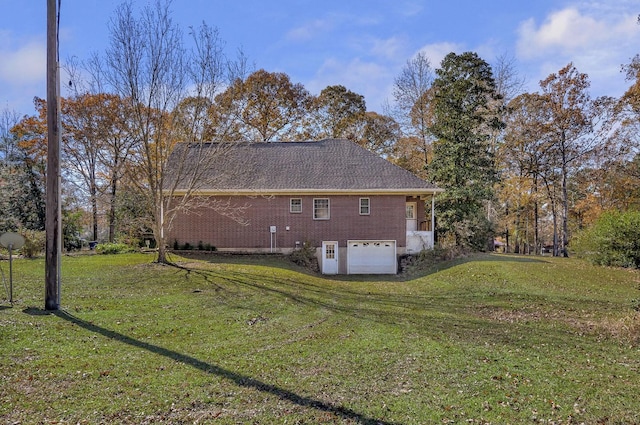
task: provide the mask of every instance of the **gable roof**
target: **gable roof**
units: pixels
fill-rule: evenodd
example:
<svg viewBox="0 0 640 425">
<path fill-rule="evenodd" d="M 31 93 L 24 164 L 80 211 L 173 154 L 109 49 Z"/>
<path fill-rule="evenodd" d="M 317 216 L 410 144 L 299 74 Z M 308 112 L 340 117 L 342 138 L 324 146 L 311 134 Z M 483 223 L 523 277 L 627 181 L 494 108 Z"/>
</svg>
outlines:
<svg viewBox="0 0 640 425">
<path fill-rule="evenodd" d="M 424 195 L 443 191 L 434 185 L 419 178 L 407 170 L 395 165 L 351 141 L 344 139 L 326 139 L 318 141 L 294 142 L 278 142 L 237 144 L 220 155 L 204 173 L 203 179 L 209 182 L 201 186 L 198 191 L 204 194 L 225 193 L 388 193 Z M 188 155 L 195 155 L 197 148 L 190 148 Z M 177 185 L 178 192 L 185 189 L 184 185 Z M 185 149 L 189 145 L 185 145 L 180 148 Z"/>
</svg>

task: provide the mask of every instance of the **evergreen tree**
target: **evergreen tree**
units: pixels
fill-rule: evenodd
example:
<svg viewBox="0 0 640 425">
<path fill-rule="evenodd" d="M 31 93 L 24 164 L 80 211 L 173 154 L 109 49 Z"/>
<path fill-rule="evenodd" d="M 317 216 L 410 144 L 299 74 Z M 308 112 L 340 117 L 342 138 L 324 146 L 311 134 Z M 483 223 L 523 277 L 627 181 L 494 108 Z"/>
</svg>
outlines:
<svg viewBox="0 0 640 425">
<path fill-rule="evenodd" d="M 499 99 L 490 65 L 473 52 L 460 54 L 450 53 L 444 59 L 434 81 L 434 119 L 430 130 L 436 139 L 433 145 L 433 160 L 428 167 L 429 178 L 446 191 L 436 201 L 439 230 L 454 237 L 457 245 L 484 248 L 488 240 L 490 227 L 483 209 L 484 202 L 491 199 L 497 176 L 493 151 L 491 147 L 491 134 L 504 126 L 497 114 Z"/>
</svg>

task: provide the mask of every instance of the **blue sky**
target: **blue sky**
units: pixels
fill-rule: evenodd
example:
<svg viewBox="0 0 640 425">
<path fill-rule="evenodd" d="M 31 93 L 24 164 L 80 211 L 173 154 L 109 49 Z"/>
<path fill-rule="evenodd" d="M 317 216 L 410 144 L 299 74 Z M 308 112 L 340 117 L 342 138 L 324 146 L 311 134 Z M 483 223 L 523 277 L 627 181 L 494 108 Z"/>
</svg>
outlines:
<svg viewBox="0 0 640 425">
<path fill-rule="evenodd" d="M 382 112 L 382 103 L 391 97 L 394 79 L 408 60 L 419 52 L 426 52 L 435 68 L 447 52 L 475 51 L 490 64 L 504 54 L 514 57 L 520 75 L 526 79 L 529 92 L 537 90 L 539 81 L 571 62 L 590 77 L 592 96 L 608 95 L 620 96 L 629 85 L 619 68 L 640 51 L 640 26 L 637 22 L 640 6 L 637 0 L 428 0 L 322 0 L 247 1 L 243 0 L 173 0 L 173 19 L 185 30 L 204 22 L 218 28 L 230 55 L 241 47 L 256 68 L 287 73 L 293 82 L 301 83 L 315 95 L 328 85 L 340 84 L 364 96 L 369 110 Z M 33 96 L 45 97 L 46 31 L 46 0 L 0 0 L 0 110 L 7 108 L 21 114 L 33 114 Z M 63 61 L 72 56 L 86 60 L 92 52 L 103 52 L 108 42 L 108 21 L 121 0 L 61 0 L 60 56 Z M 148 2 L 139 0 L 133 4 L 142 5 Z"/>
</svg>

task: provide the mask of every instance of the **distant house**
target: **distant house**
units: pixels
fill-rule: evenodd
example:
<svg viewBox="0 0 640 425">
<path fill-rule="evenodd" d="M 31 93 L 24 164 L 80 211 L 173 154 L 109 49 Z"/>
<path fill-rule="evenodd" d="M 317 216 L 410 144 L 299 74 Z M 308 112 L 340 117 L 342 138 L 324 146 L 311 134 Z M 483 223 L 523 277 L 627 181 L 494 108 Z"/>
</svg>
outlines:
<svg viewBox="0 0 640 425">
<path fill-rule="evenodd" d="M 315 247 L 322 272 L 326 274 L 396 274 L 399 255 L 413 253 L 433 247 L 434 196 L 440 189 L 350 141 L 342 139 L 328 139 L 319 141 L 241 144 L 220 157 L 207 172 L 207 179 L 213 183 L 199 189 L 198 197 L 233 209 L 234 204 L 247 206 L 240 220 L 232 214 L 221 215 L 205 205 L 180 214 L 175 219 L 167 242 L 213 245 L 220 251 L 265 252 L 288 253 L 308 242 Z"/>
</svg>

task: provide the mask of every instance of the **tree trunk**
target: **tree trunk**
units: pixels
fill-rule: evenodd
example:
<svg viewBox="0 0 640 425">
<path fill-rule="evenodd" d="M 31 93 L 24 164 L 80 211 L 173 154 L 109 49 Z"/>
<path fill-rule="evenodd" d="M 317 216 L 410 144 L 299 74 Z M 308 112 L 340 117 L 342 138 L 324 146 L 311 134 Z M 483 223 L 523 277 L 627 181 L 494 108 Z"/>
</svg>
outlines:
<svg viewBox="0 0 640 425">
<path fill-rule="evenodd" d="M 525 217 L 524 224 L 524 235 L 523 254 L 530 255 L 531 251 L 531 245 L 529 239 L 529 218 L 528 213 Z"/>
<path fill-rule="evenodd" d="M 98 236 L 98 218 L 97 195 L 97 189 L 95 183 L 95 178 L 90 185 L 90 192 L 92 215 L 92 240 L 97 242 Z"/>
<path fill-rule="evenodd" d="M 164 199 L 160 194 L 160 201 L 156 204 L 159 205 L 156 209 L 156 217 L 154 221 L 154 236 L 156 241 L 157 249 L 157 255 L 156 262 L 162 264 L 168 264 L 166 249 L 164 223 Z"/>
<path fill-rule="evenodd" d="M 555 257 L 559 256 L 559 252 L 558 247 L 559 249 L 558 238 L 558 233 L 557 216 L 556 209 L 554 203 L 552 203 L 552 208 L 553 230 L 553 256 Z"/>
<path fill-rule="evenodd" d="M 542 251 L 542 249 L 539 238 L 539 207 L 537 197 L 538 190 L 537 175 L 534 179 L 534 185 L 533 189 L 535 198 L 534 199 L 534 246 L 535 254 L 540 254 Z"/>
<path fill-rule="evenodd" d="M 505 253 L 510 253 L 509 234 L 509 229 L 508 225 L 505 225 Z M 508 202 L 505 207 L 505 216 L 509 216 L 509 207 Z"/>
<path fill-rule="evenodd" d="M 110 199 L 109 222 L 109 242 L 113 243 L 115 238 L 116 216 L 116 199 L 117 181 L 114 176 L 111 183 Z"/>
<path fill-rule="evenodd" d="M 165 246 L 164 241 L 161 237 L 159 241 L 157 237 L 157 257 L 156 262 L 162 264 L 167 264 L 168 262 L 166 254 L 166 250 Z"/>
<path fill-rule="evenodd" d="M 562 253 L 564 257 L 568 257 L 568 253 L 567 249 L 568 245 L 568 205 L 567 182 L 566 171 L 567 170 L 563 169 L 562 190 L 563 201 L 562 219 L 562 232 L 561 245 Z"/>
<path fill-rule="evenodd" d="M 520 254 L 521 252 L 521 242 L 522 238 L 520 229 L 521 225 L 521 208 L 519 205 L 516 209 L 515 232 L 515 240 L 514 253 L 516 254 Z"/>
</svg>

